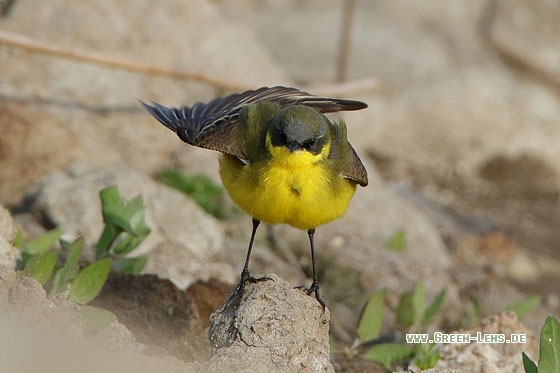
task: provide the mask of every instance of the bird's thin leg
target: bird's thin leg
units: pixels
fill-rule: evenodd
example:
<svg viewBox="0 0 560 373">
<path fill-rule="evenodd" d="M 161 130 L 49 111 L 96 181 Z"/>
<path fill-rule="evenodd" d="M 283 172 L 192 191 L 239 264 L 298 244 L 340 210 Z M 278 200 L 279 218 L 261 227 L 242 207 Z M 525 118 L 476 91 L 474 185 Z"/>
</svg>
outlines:
<svg viewBox="0 0 560 373">
<path fill-rule="evenodd" d="M 247 281 L 251 279 L 251 277 L 248 269 L 250 258 L 251 253 L 257 229 L 261 221 L 253 218 L 252 221 L 253 226 L 252 227 L 252 231 L 248 249 L 247 252 L 246 258 L 243 269 L 241 275 L 241 283 L 245 283 Z"/>
<path fill-rule="evenodd" d="M 237 310 L 239 309 L 244 293 L 245 286 L 247 282 L 255 283 L 261 281 L 269 280 L 268 277 L 255 278 L 250 276 L 249 270 L 248 268 L 252 249 L 257 229 L 261 221 L 253 218 L 252 222 L 253 226 L 251 236 L 243 269 L 240 277 L 240 281 L 233 291 L 229 295 L 221 307 L 219 313 L 227 309 L 233 321 L 235 319 Z M 227 333 L 229 333 L 228 329 Z"/>
<path fill-rule="evenodd" d="M 235 293 L 241 296 L 243 292 L 245 285 L 247 281 L 254 283 L 261 281 L 265 281 L 271 279 L 265 276 L 259 278 L 255 278 L 251 276 L 248 268 L 252 249 L 257 229 L 261 221 L 253 218 L 252 222 L 253 226 L 250 240 L 246 258 L 242 272 L 241 271 L 240 281 L 236 288 L 234 292 Z"/>
<path fill-rule="evenodd" d="M 320 298 L 319 285 L 317 278 L 315 259 L 314 241 L 314 237 L 315 229 L 310 229 L 307 231 L 309 239 L 311 248 L 312 265 L 313 279 L 311 286 L 307 290 L 307 294 L 310 295 L 315 292 L 315 296 L 317 300 L 321 305 L 324 311 L 325 305 L 324 301 Z"/>
</svg>

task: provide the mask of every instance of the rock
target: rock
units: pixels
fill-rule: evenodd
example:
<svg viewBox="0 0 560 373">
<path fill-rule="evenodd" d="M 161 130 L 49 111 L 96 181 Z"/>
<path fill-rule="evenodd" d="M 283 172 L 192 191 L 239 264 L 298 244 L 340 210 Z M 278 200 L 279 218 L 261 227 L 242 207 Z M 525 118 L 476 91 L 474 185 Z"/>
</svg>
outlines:
<svg viewBox="0 0 560 373">
<path fill-rule="evenodd" d="M 0 279 L 4 273 L 16 270 L 17 259 L 21 256 L 19 250 L 12 245 L 13 240 L 16 234 L 16 227 L 8 211 L 0 204 Z"/>
<path fill-rule="evenodd" d="M 512 334 L 525 334 L 527 343 L 482 343 L 474 342 L 462 344 L 454 344 L 444 343 L 441 348 L 441 358 L 433 369 L 425 370 L 425 372 L 433 373 L 445 371 L 452 371 L 456 370 L 474 372 L 523 372 L 523 365 L 521 353 L 525 352 L 533 361 L 537 355 L 538 347 L 537 337 L 519 321 L 513 312 L 506 312 L 487 317 L 481 321 L 480 326 L 469 330 L 459 330 L 453 334 L 469 334 L 476 337 L 479 332 L 481 336 L 493 334 L 503 334 L 506 340 L 510 340 Z"/>
<path fill-rule="evenodd" d="M 208 326 L 208 315 L 204 313 L 205 319 L 201 317 L 198 304 L 204 304 L 209 294 L 198 294 L 198 298 L 191 292 L 186 292 L 177 288 L 170 280 L 158 278 L 154 275 L 130 275 L 111 272 L 101 292 L 89 305 L 111 310 L 128 329 L 133 332 L 136 340 L 144 345 L 147 350 L 154 354 L 168 354 L 184 361 L 206 361 L 211 351 L 205 331 Z"/>
<path fill-rule="evenodd" d="M 155 273 L 163 277 L 171 279 L 179 288 L 185 289 L 194 282 L 200 280 L 204 281 L 217 280 L 231 284 L 238 280 L 240 270 L 235 265 L 236 261 L 225 261 L 222 257 L 224 247 L 219 247 L 220 252 L 213 256 L 211 253 L 193 256 L 191 252 L 184 249 L 184 246 L 172 241 L 159 245 L 150 252 L 148 262 L 144 269 L 144 273 Z"/>
<path fill-rule="evenodd" d="M 274 83 L 289 83 L 290 79 L 261 46 L 255 34 L 241 23 L 221 16 L 213 2 L 195 0 L 187 4 L 179 0 L 174 0 L 156 7 L 149 0 L 139 0 L 132 5 L 112 0 L 101 7 L 75 3 L 68 0 L 55 0 L 46 8 L 37 8 L 31 3 L 24 2 L 14 3 L 8 16 L 2 18 L 2 29 L 35 38 L 40 42 L 51 43 L 82 53 L 98 53 L 115 60 L 126 60 L 122 68 L 94 62 L 90 63 L 2 45 L 0 52 L 2 99 L 0 103 L 0 157 L 2 161 L 0 180 L 10 180 L 9 184 L 0 181 L 0 202 L 16 203 L 24 190 L 42 177 L 75 161 L 80 161 L 98 168 L 110 164 L 130 165 L 150 173 L 172 162 L 170 155 L 179 160 L 185 156 L 184 145 L 146 113 L 137 102 L 137 98 L 159 101 L 168 105 L 184 105 L 211 99 L 226 92 L 209 84 L 180 78 L 135 71 L 131 65 L 153 65 L 174 70 L 187 70 L 195 74 L 206 74 L 226 85 L 243 81 L 247 88 Z M 236 53 L 225 53 L 235 44 Z"/>
<path fill-rule="evenodd" d="M 390 291 L 400 293 L 410 290 L 407 286 L 422 279 L 429 290 L 435 295 L 443 284 L 449 282 L 448 271 L 451 265 L 450 255 L 436 226 L 421 212 L 410 203 L 391 190 L 386 184 L 378 180 L 373 182 L 365 189 L 357 191 L 346 216 L 324 227 L 319 227 L 316 234 L 320 247 L 326 247 L 328 254 L 333 255 L 338 264 L 352 268 L 361 274 L 367 291 L 371 293 L 374 289 L 386 287 Z M 389 250 L 387 242 L 393 234 L 400 230 L 404 231 L 406 236 L 406 245 L 400 250 Z M 454 290 L 448 289 L 452 298 Z"/>
<path fill-rule="evenodd" d="M 91 51 L 108 55 L 116 59 L 128 59 L 143 64 L 149 64 L 207 74 L 225 82 L 248 81 L 256 86 L 269 81 L 289 81 L 288 77 L 261 48 L 253 33 L 242 24 L 223 18 L 214 4 L 199 0 L 187 4 L 174 0 L 156 8 L 148 1 L 139 1 L 133 6 L 112 0 L 106 3 L 104 7 L 93 7 L 87 4 L 74 4 L 66 0 L 54 0 L 47 9 L 33 9 L 32 4 L 25 3 L 15 4 L 9 17 L 3 19 L 4 29 L 17 32 L 68 48 Z M 31 53 L 23 60 L 20 53 L 5 53 L 2 57 L 8 61 L 26 61 L 27 66 L 43 62 L 49 58 L 49 63 L 35 73 L 36 81 L 17 90 L 12 83 L 4 94 L 42 94 L 44 98 L 56 98 L 60 101 L 75 100 L 92 104 L 133 104 L 140 90 L 151 91 L 152 98 L 162 95 L 175 99 L 191 95 L 174 79 L 140 74 L 101 64 L 86 64 L 70 59 L 46 57 L 38 53 Z M 11 81 L 25 72 L 26 66 L 20 62 L 5 70 Z M 208 95 L 213 89 L 203 89 L 199 83 L 192 83 L 191 93 L 198 92 L 199 96 Z M 224 53 L 228 46 L 240 43 L 243 47 L 243 53 Z M 98 28 L 98 32 L 89 32 L 91 26 Z"/>
<path fill-rule="evenodd" d="M 306 294 L 303 289 L 295 289 L 287 282 L 270 273 L 267 280 L 247 283 L 241 300 L 233 301 L 231 296 L 212 316 L 209 337 L 215 344 L 213 355 L 210 360 L 209 371 L 214 372 L 232 371 L 237 372 L 335 372 L 329 360 L 329 339 L 328 332 L 330 315 L 327 309 L 323 310 L 315 298 Z"/>
<path fill-rule="evenodd" d="M 520 282 L 529 282 L 538 280 L 542 276 L 537 265 L 525 252 L 518 252 L 512 257 L 507 270 L 510 277 Z"/>
<path fill-rule="evenodd" d="M 12 219 L 8 210 L 4 206 L 0 205 L 0 237 L 3 237 L 7 242 L 12 242 L 16 235 L 17 230 Z"/>
<path fill-rule="evenodd" d="M 42 286 L 32 278 L 22 277 L 13 272 L 0 277 L 0 370 L 8 372 L 33 372 L 38 371 L 49 373 L 65 371 L 82 372 L 118 371 L 127 373 L 138 372 L 152 372 L 160 369 L 166 372 L 198 372 L 202 364 L 187 364 L 168 356 L 159 357 L 142 355 L 143 345 L 137 343 L 128 329 L 116 321 L 95 334 L 86 337 L 84 331 L 84 322 L 77 305 L 61 298 L 48 299 Z"/>
<path fill-rule="evenodd" d="M 229 281 L 233 276 L 226 265 L 219 266 L 210 259 L 222 248 L 223 234 L 215 219 L 204 212 L 186 195 L 166 186 L 139 172 L 129 168 L 110 167 L 92 172 L 76 167 L 68 171 L 54 173 L 44 178 L 27 196 L 34 215 L 45 217 L 51 225 L 59 227 L 67 235 L 83 235 L 86 247 L 92 248 L 99 238 L 103 228 L 99 190 L 115 184 L 124 200 L 129 200 L 140 194 L 144 199 L 146 223 L 152 230 L 149 237 L 132 253 L 136 255 L 151 253 L 145 270 L 170 279 L 183 289 L 196 279 L 209 277 L 208 272 L 217 277 Z M 94 256 L 89 250 L 89 260 Z"/>
<path fill-rule="evenodd" d="M 558 51 L 560 44 L 557 36 L 560 31 L 558 20 L 560 16 L 560 7 L 557 3 L 544 0 L 524 0 L 504 1 L 494 1 L 493 18 L 489 20 L 489 37 L 495 46 L 506 58 L 510 58 L 525 66 L 531 72 L 549 83 L 560 84 L 560 69 L 558 65 Z"/>
<path fill-rule="evenodd" d="M 206 355 L 209 348 L 204 325 L 199 319 L 197 308 L 193 302 L 201 303 L 189 294 L 179 291 L 167 282 L 143 275 L 136 284 L 122 275 L 116 275 L 94 304 L 116 309 L 119 318 L 133 326 L 135 335 L 123 324 L 116 321 L 101 329 L 86 331 L 88 327 L 79 311 L 80 307 L 61 296 L 47 298 L 44 288 L 35 280 L 11 272 L 0 278 L 0 370 L 5 371 L 40 371 L 49 373 L 64 370 L 90 372 L 107 371 L 148 372 L 160 369 L 167 372 L 231 371 L 235 372 L 268 371 L 334 372 L 329 361 L 328 310 L 324 311 L 314 298 L 307 295 L 300 289 L 294 289 L 285 281 L 271 275 L 267 281 L 247 285 L 243 302 L 236 313 L 235 326 L 238 337 L 230 346 L 216 349 L 209 362 Z M 146 340 L 147 345 L 137 342 L 137 333 L 145 340 L 151 334 L 151 340 Z M 219 312 L 213 315 L 213 321 L 220 317 Z M 173 355 L 180 357 L 188 363 L 175 359 Z M 166 342 L 158 340 L 166 335 Z M 49 343 L 54 337 L 57 343 Z M 132 287 L 129 294 L 126 286 Z"/>
</svg>

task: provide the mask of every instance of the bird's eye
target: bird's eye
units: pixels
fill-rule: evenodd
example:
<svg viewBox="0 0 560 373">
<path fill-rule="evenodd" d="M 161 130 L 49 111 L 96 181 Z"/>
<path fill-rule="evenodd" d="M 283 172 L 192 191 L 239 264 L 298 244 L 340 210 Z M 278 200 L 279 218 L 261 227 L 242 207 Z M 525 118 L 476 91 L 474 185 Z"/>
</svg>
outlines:
<svg viewBox="0 0 560 373">
<path fill-rule="evenodd" d="M 309 151 L 309 149 L 310 151 L 313 145 L 314 145 L 315 141 L 314 139 L 310 140 L 307 140 L 307 141 L 303 143 L 303 148 Z"/>
</svg>

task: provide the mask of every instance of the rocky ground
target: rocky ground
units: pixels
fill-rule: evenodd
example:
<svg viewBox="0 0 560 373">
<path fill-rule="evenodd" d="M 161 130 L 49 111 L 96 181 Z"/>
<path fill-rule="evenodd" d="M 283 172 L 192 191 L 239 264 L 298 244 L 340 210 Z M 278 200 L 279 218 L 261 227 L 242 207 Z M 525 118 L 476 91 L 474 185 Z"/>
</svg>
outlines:
<svg viewBox="0 0 560 373">
<path fill-rule="evenodd" d="M 395 306 L 398 296 L 422 279 L 429 300 L 444 286 L 448 289 L 443 312 L 434 324 L 448 332 L 466 327 L 462 316 L 466 306 L 473 303 L 485 321 L 469 330 L 513 330 L 537 336 L 547 315 L 560 316 L 559 188 L 560 184 L 560 88 L 559 6 L 546 0 L 415 1 L 356 1 L 352 19 L 345 85 L 335 83 L 343 7 L 339 1 L 170 1 L 163 3 L 106 1 L 102 5 L 84 1 L 53 0 L 45 7 L 32 0 L 0 1 L 0 204 L 6 206 L 27 240 L 57 225 L 69 236 L 83 235 L 90 249 L 102 230 L 98 190 L 114 183 L 127 199 L 141 193 L 146 204 L 147 222 L 153 232 L 139 250 L 148 254 L 147 276 L 137 281 L 114 277 L 96 302 L 116 313 L 120 320 L 104 332 L 88 335 L 74 305 L 64 299 L 50 299 L 36 282 L 12 274 L 16 253 L 10 245 L 15 229 L 6 213 L 0 221 L 0 306 L 10 310 L 1 321 L 0 346 L 13 347 L 10 363 L 29 362 L 30 371 L 53 355 L 53 369 L 81 363 L 102 369 L 188 370 L 219 369 L 239 350 L 246 357 L 257 352 L 239 347 L 212 356 L 207 334 L 210 313 L 221 304 L 235 282 L 243 263 L 251 222 L 244 214 L 223 221 L 207 215 L 187 197 L 153 180 L 154 173 L 172 167 L 218 179 L 215 153 L 187 147 L 139 108 L 137 98 L 173 105 L 190 104 L 243 89 L 281 84 L 301 87 L 314 93 L 359 99 L 370 104 L 367 110 L 344 114 L 351 141 L 369 170 L 370 186 L 358 190 L 345 217 L 316 231 L 322 291 L 330 312 L 330 337 L 339 351 L 352 344 L 361 307 L 375 289 L 388 289 L 388 309 Z M 254 273 L 274 273 L 296 285 L 309 284 L 307 235 L 288 227 L 274 227 L 275 248 L 263 229 L 258 236 L 251 265 Z M 465 349 L 446 347 L 436 371 L 455 368 L 465 358 L 473 369 L 504 369 L 501 361 L 520 367 L 520 350 L 536 357 L 534 338 L 525 346 L 505 351 L 474 344 Z M 499 314 L 509 305 L 537 293 L 543 302 L 520 323 L 509 314 Z M 407 246 L 399 253 L 387 249 L 386 241 L 398 230 L 406 232 Z M 49 342 L 54 334 L 80 358 L 69 361 Z M 95 351 L 118 346 L 123 348 L 100 363 Z M 365 366 L 335 361 L 337 371 L 362 371 Z M 396 327 L 389 311 L 382 331 L 389 334 Z M 170 318 L 162 316 L 169 305 L 183 313 Z M 326 330 L 317 328 L 318 344 L 324 343 Z M 48 345 L 45 355 L 25 354 Z M 281 353 L 271 358 L 285 368 Z M 322 346 L 309 348 L 321 357 Z M 155 66 L 177 74 L 161 74 Z M 237 361 L 240 372 L 248 361 Z M 291 289 L 279 279 L 279 289 Z M 34 333 L 41 324 L 45 332 Z"/>
</svg>

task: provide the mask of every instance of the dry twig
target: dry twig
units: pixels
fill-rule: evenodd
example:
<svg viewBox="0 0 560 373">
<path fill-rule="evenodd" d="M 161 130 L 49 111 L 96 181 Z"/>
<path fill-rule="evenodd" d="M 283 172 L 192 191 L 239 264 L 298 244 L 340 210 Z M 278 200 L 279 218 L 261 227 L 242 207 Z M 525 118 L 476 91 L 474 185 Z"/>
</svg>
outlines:
<svg viewBox="0 0 560 373">
<path fill-rule="evenodd" d="M 22 49 L 35 53 L 39 53 L 96 64 L 108 66 L 144 74 L 168 76 L 180 79 L 197 81 L 217 88 L 231 90 L 244 90 L 257 88 L 258 84 L 249 82 L 235 81 L 214 76 L 205 73 L 174 69 L 162 66 L 138 62 L 128 58 L 118 57 L 100 52 L 62 46 L 58 44 L 39 40 L 25 35 L 4 30 L 0 30 L 0 44 Z M 348 95 L 360 91 L 368 91 L 379 90 L 381 86 L 378 80 L 369 79 L 349 82 L 317 87 L 304 87 L 303 89 L 315 94 L 338 96 Z"/>
</svg>

